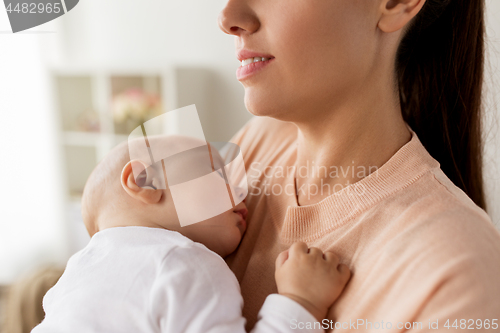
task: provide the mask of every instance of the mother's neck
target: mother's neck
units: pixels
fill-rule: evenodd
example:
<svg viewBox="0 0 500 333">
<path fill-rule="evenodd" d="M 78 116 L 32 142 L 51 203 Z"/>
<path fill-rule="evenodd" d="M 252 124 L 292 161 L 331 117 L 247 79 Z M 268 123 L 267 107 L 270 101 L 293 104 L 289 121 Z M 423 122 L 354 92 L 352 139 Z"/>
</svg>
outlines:
<svg viewBox="0 0 500 333">
<path fill-rule="evenodd" d="M 297 163 L 298 171 L 296 181 L 298 191 L 297 198 L 299 205 L 305 205 L 317 203 L 329 195 L 367 176 L 385 163 L 404 145 L 411 139 L 411 135 L 401 115 L 399 104 L 395 98 L 382 99 L 380 92 L 373 91 L 372 98 L 366 94 L 359 96 L 351 103 L 347 102 L 333 110 L 327 110 L 315 119 L 301 122 L 295 122 L 299 129 Z M 314 195 L 316 189 L 320 190 Z"/>
</svg>

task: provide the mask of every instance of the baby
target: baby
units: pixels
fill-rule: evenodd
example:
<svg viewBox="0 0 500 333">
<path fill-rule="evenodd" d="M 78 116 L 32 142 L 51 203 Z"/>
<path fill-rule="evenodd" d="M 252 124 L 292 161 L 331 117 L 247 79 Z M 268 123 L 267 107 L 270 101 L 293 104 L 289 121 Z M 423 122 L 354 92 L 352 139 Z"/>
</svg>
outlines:
<svg viewBox="0 0 500 333">
<path fill-rule="evenodd" d="M 243 302 L 237 280 L 222 258 L 233 252 L 237 247 L 245 231 L 247 210 L 243 201 L 224 213 L 200 222 L 181 227 L 171 195 L 171 177 L 167 175 L 169 184 L 161 185 L 161 170 L 150 167 L 144 161 L 130 160 L 128 145 L 124 143 L 114 148 L 95 169 L 86 183 L 82 201 L 82 215 L 91 239 L 88 245 L 69 259 L 65 272 L 57 283 L 44 297 L 43 304 L 46 315 L 44 321 L 33 329 L 32 333 L 85 332 L 117 333 L 122 332 L 155 332 L 232 333 L 245 332 L 245 321 L 241 313 Z M 291 320 L 307 323 L 322 321 L 328 309 L 341 293 L 350 276 L 350 270 L 331 252 L 324 253 L 303 243 L 296 243 L 277 257 L 275 277 L 279 294 L 269 294 L 259 313 L 259 320 L 251 332 L 297 332 L 291 329 Z M 188 161 L 180 158 L 167 162 L 169 170 L 182 170 L 187 167 L 203 168 L 204 160 L 194 164 L 192 155 Z M 152 139 L 169 146 L 182 145 L 190 140 L 182 137 L 157 137 Z M 318 323 L 315 328 L 302 332 L 323 332 Z M 196 193 L 193 193 L 193 210 L 196 210 Z M 134 170 L 142 170 L 139 175 L 134 176 Z M 221 158 L 211 149 L 215 158 Z"/>
</svg>

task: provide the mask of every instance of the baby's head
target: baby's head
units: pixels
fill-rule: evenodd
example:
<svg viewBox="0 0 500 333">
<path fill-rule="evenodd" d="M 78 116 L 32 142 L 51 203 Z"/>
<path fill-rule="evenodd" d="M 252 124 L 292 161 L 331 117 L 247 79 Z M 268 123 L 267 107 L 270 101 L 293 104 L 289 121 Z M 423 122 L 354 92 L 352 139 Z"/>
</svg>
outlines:
<svg viewBox="0 0 500 333">
<path fill-rule="evenodd" d="M 246 221 L 247 210 L 243 202 L 217 216 L 189 225 L 181 227 L 169 186 L 164 181 L 165 169 L 160 162 L 149 168 L 147 162 L 138 159 L 130 160 L 129 151 L 129 143 L 124 142 L 113 149 L 96 167 L 86 183 L 82 200 L 82 213 L 84 222 L 90 235 L 107 228 L 126 226 L 139 226 L 161 228 L 179 232 L 192 240 L 203 244 L 223 257 L 233 252 L 237 247 L 246 229 Z M 176 180 L 181 181 L 183 177 L 188 177 L 183 181 L 188 181 L 191 176 L 205 172 L 217 160 L 222 160 L 216 149 L 211 148 L 212 163 L 206 159 L 202 149 L 191 149 L 189 156 L 179 154 L 165 161 L 170 187 Z M 184 146 L 191 147 L 194 139 L 180 136 L 160 136 L 149 139 L 151 144 L 178 147 L 181 152 Z M 197 198 L 198 190 L 188 194 L 193 210 L 203 209 L 202 197 Z M 232 188 L 237 193 L 238 189 Z"/>
</svg>

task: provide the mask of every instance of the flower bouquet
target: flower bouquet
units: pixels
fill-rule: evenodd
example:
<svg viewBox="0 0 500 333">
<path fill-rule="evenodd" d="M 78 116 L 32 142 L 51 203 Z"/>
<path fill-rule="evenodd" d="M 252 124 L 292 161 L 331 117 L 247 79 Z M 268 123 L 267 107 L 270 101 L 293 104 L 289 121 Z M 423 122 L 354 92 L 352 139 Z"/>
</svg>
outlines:
<svg viewBox="0 0 500 333">
<path fill-rule="evenodd" d="M 146 121 L 160 114 L 162 109 L 160 97 L 158 95 L 148 93 L 138 88 L 131 88 L 113 97 L 111 108 L 115 124 L 115 131 L 124 134 L 129 134 L 134 129 Z"/>
</svg>

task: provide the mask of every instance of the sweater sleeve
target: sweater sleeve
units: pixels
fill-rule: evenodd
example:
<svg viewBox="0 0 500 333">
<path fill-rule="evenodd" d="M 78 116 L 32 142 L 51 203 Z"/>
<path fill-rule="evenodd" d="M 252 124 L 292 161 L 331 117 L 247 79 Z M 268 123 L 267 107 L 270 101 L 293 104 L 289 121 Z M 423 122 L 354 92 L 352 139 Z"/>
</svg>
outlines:
<svg viewBox="0 0 500 333">
<path fill-rule="evenodd" d="M 245 320 L 241 313 L 243 303 L 238 282 L 223 260 L 217 255 L 199 244 L 195 243 L 191 246 L 174 248 L 162 262 L 150 293 L 150 302 L 149 307 L 152 321 L 160 333 L 245 333 Z M 269 295 L 259 314 L 260 320 L 251 333 L 278 333 L 297 332 L 300 323 L 310 323 L 315 321 L 314 317 L 297 303 L 281 295 Z M 316 324 L 315 328 L 303 328 L 299 332 L 325 332 Z"/>
</svg>

